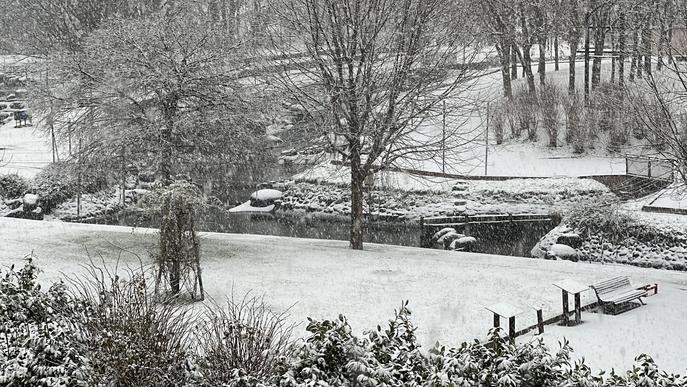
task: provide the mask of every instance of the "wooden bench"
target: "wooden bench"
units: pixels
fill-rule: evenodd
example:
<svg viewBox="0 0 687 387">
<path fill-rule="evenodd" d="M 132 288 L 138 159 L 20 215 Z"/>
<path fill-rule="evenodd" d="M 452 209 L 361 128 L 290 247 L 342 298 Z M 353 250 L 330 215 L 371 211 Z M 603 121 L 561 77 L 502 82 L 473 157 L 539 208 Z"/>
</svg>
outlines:
<svg viewBox="0 0 687 387">
<path fill-rule="evenodd" d="M 637 299 L 643 306 L 644 304 L 641 297 L 647 297 L 647 291 L 643 289 L 637 289 L 631 286 L 628 276 L 620 276 L 597 283 L 591 286 L 594 290 L 601 305 L 605 306 L 609 305 L 612 306 L 612 314 L 617 314 L 617 309 L 618 305 L 624 304 Z"/>
</svg>

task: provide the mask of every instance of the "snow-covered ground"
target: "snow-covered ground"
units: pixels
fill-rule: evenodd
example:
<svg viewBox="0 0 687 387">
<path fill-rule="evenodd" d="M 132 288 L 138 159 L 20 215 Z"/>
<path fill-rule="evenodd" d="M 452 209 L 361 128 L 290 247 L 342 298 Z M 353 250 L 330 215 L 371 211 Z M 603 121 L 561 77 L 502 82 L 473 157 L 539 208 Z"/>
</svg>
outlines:
<svg viewBox="0 0 687 387">
<path fill-rule="evenodd" d="M 306 317 L 335 318 L 340 312 L 348 316 L 354 329 L 359 332 L 385 322 L 404 299 L 410 300 L 422 343 L 427 347 L 437 341 L 451 345 L 477 337 L 483 337 L 493 322 L 491 316 L 483 307 L 502 301 L 513 303 L 525 312 L 517 317 L 517 327 L 533 324 L 535 315 L 528 305 L 542 305 L 545 317 L 560 313 L 560 293 L 551 283 L 568 278 L 587 284 L 618 275 L 628 275 L 635 284 L 659 283 L 660 294 L 647 299 L 647 305 L 617 316 L 583 313 L 584 324 L 576 327 L 547 326 L 544 338 L 554 348 L 563 336 L 570 339 L 578 357 L 584 357 L 593 367 L 627 369 L 631 367 L 634 356 L 642 352 L 651 354 L 663 370 L 687 373 L 687 273 L 621 266 L 542 260 L 368 244 L 363 252 L 349 250 L 346 242 L 259 236 L 208 233 L 201 236 L 204 283 L 211 298 L 220 300 L 233 292 L 238 296 L 249 290 L 262 295 L 278 310 L 290 309 L 293 320 L 302 324 L 296 332 L 303 334 Z M 56 280 L 62 274 L 70 276 L 83 269 L 79 266 L 87 262 L 86 251 L 98 262 L 100 256 L 113 267 L 120 247 L 131 252 L 123 254 L 119 267 L 137 266 L 139 261 L 132 254 L 138 254 L 144 263 L 148 262 L 147 251 L 154 243 L 154 230 L 106 226 L 0 219 L 0 265 L 20 264 L 22 256 L 32 251 L 38 256 L 37 263 L 45 271 L 44 280 Z M 594 296 L 588 292 L 583 295 L 583 305 L 591 302 Z"/>
<path fill-rule="evenodd" d="M 52 161 L 52 156 L 50 140 L 45 134 L 39 131 L 36 126 L 32 126 L 16 128 L 13 120 L 1 126 L 0 127 L 0 174 L 6 174 L 15 173 L 28 178 L 35 176 L 43 167 Z"/>
</svg>

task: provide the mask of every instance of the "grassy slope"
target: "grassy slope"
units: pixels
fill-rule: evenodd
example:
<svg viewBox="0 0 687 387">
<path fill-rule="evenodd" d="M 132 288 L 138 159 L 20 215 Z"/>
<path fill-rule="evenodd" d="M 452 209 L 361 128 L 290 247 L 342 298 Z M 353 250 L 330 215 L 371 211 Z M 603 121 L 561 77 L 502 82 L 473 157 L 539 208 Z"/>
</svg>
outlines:
<svg viewBox="0 0 687 387">
<path fill-rule="evenodd" d="M 370 245 L 362 252 L 349 251 L 345 242 L 227 234 L 204 234 L 202 247 L 204 279 L 209 296 L 219 300 L 233 292 L 239 296 L 249 290 L 264 295 L 275 308 L 283 310 L 291 306 L 293 321 L 304 322 L 306 317 L 333 318 L 342 313 L 349 317 L 354 329 L 358 332 L 384 322 L 403 299 L 410 300 L 422 343 L 428 345 L 436 341 L 454 345 L 464 340 L 483 336 L 491 324 L 491 316 L 483 307 L 504 300 L 520 305 L 524 313 L 518 317 L 518 326 L 532 323 L 535 315 L 527 305 L 542 304 L 546 317 L 560 312 L 560 293 L 550 284 L 565 277 L 588 283 L 617 275 L 629 275 L 634 283 L 660 283 L 661 295 L 649 299 L 646 306 L 616 317 L 584 313 L 585 324 L 575 328 L 547 327 L 546 339 L 553 347 L 563 335 L 570 337 L 579 354 L 598 367 L 624 369 L 631 366 L 633 357 L 641 351 L 657 356 L 660 367 L 683 374 L 687 363 L 684 307 L 687 303 L 687 274 L 621 266 L 580 264 L 564 261 L 549 261 L 477 254 L 466 254 L 392 246 Z M 86 249 L 94 256 L 100 255 L 111 266 L 118 253 L 118 246 L 139 254 L 146 263 L 146 250 L 154 245 L 154 231 L 142 229 L 133 232 L 130 228 L 27 221 L 0 218 L 0 266 L 20 262 L 22 256 L 32 251 L 39 257 L 37 262 L 45 271 L 45 281 L 57 279 L 62 271 L 69 276 L 81 269 L 79 265 L 86 262 Z M 123 254 L 119 266 L 139 264 L 131 254 Z M 592 301 L 591 294 L 583 296 L 583 304 Z M 297 333 L 304 332 L 302 324 Z"/>
</svg>

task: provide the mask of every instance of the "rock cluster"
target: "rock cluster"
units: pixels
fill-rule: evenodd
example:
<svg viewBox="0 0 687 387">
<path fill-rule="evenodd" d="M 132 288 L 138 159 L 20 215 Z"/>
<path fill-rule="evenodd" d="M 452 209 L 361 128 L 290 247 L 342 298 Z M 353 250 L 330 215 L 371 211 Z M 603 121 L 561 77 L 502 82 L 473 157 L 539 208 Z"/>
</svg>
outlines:
<svg viewBox="0 0 687 387">
<path fill-rule="evenodd" d="M 670 229 L 669 234 L 659 230 L 656 236 L 650 239 L 641 239 L 631 235 L 631 231 L 627 232 L 629 236 L 613 243 L 608 236 L 600 235 L 592 235 L 588 237 L 582 237 L 568 226 L 560 225 L 543 237 L 532 250 L 531 255 L 536 258 L 549 259 L 560 259 L 590 261 L 594 262 L 627 264 L 635 266 L 687 271 L 687 233 L 680 233 Z"/>
</svg>

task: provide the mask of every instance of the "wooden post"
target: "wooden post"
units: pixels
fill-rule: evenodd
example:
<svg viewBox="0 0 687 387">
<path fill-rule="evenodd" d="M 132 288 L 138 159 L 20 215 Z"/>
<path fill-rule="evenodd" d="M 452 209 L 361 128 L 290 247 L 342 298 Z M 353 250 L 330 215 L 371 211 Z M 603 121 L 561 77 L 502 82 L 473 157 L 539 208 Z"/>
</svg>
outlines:
<svg viewBox="0 0 687 387">
<path fill-rule="evenodd" d="M 509 318 L 509 338 L 512 340 L 516 339 L 515 338 L 515 316 L 513 316 Z"/>
<path fill-rule="evenodd" d="M 576 293 L 574 294 L 575 314 L 575 324 L 580 324 L 581 322 L 581 306 L 580 293 Z"/>
<path fill-rule="evenodd" d="M 422 215 L 420 218 L 420 247 L 428 247 L 428 243 L 426 241 L 424 222 L 424 218 Z"/>
<path fill-rule="evenodd" d="M 564 290 L 562 290 L 562 295 L 563 313 L 563 317 L 562 321 L 564 325 L 567 325 L 569 320 L 569 307 L 568 296 L 568 292 Z"/>
<path fill-rule="evenodd" d="M 539 309 L 536 311 L 537 315 L 537 322 L 538 332 L 539 334 L 543 334 L 544 332 L 544 326 L 543 313 L 541 309 Z"/>
<path fill-rule="evenodd" d="M 499 328 L 500 326 L 500 316 L 498 314 L 494 313 L 493 314 L 493 324 L 494 328 Z"/>
</svg>

